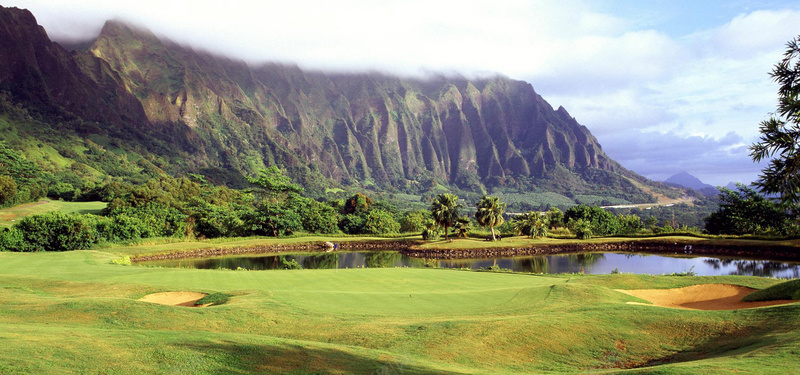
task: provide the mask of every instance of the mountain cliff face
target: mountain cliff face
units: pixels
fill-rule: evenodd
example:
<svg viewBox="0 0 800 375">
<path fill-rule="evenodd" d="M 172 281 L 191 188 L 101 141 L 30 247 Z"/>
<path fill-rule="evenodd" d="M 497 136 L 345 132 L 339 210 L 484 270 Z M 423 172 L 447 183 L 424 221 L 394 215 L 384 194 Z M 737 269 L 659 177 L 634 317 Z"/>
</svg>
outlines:
<svg viewBox="0 0 800 375">
<path fill-rule="evenodd" d="M 463 78 L 404 79 L 380 74 L 334 74 L 304 71 L 295 66 L 268 64 L 256 66 L 184 47 L 158 37 L 148 31 L 109 21 L 87 51 L 69 52 L 50 40 L 29 12 L 3 8 L 0 12 L 0 89 L 11 92 L 17 100 L 60 108 L 92 121 L 114 124 L 142 137 L 155 137 L 172 145 L 166 153 L 187 171 L 229 171 L 248 176 L 266 165 L 280 165 L 304 183 L 327 182 L 405 190 L 423 183 L 436 182 L 472 190 L 513 183 L 529 186 L 564 188 L 557 178 L 570 180 L 569 189 L 591 191 L 607 187 L 640 192 L 633 181 L 646 182 L 609 158 L 587 128 L 577 123 L 564 108 L 553 109 L 528 83 L 501 77 L 471 80 Z"/>
</svg>

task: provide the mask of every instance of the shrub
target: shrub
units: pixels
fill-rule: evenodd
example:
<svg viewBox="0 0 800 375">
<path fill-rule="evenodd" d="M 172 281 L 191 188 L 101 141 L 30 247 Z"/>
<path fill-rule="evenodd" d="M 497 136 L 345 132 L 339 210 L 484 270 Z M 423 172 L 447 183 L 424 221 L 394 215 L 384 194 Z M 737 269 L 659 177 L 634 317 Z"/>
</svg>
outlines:
<svg viewBox="0 0 800 375">
<path fill-rule="evenodd" d="M 324 233 L 329 234 L 338 232 L 339 215 L 337 211 L 329 205 L 309 199 L 301 198 L 303 199 L 296 199 L 297 203 L 297 210 L 301 220 L 302 224 L 304 230 L 310 233 Z"/>
<path fill-rule="evenodd" d="M 379 209 L 373 209 L 366 216 L 363 229 L 363 233 L 370 234 L 383 234 L 396 233 L 400 230 L 400 225 L 394 218 L 390 212 Z"/>
<path fill-rule="evenodd" d="M 128 266 L 132 264 L 130 257 L 130 256 L 127 255 L 121 258 L 116 258 L 111 260 L 111 263 L 114 264 L 120 265 L 124 265 Z"/>
<path fill-rule="evenodd" d="M 14 227 L 22 233 L 24 244 L 21 251 L 67 251 L 81 249 L 86 249 L 99 242 L 99 236 L 95 227 L 97 219 L 90 215 L 66 214 L 56 211 L 25 217 Z"/>
<path fill-rule="evenodd" d="M 365 222 L 365 218 L 361 216 L 353 214 L 348 215 L 343 215 L 341 219 L 338 224 L 340 229 L 345 233 L 350 234 L 358 234 L 362 233 Z"/>
<path fill-rule="evenodd" d="M 0 231 L 0 251 L 23 251 L 24 242 L 23 233 L 16 228 L 7 228 Z"/>
<path fill-rule="evenodd" d="M 421 232 L 423 240 L 438 240 L 440 237 L 439 231 L 434 229 L 425 229 Z"/>
<path fill-rule="evenodd" d="M 425 229 L 428 224 L 428 222 L 432 220 L 432 218 L 429 211 L 425 210 L 416 210 L 414 211 L 406 212 L 403 216 L 400 221 L 400 231 L 404 233 L 417 233 Z"/>
<path fill-rule="evenodd" d="M 108 218 L 104 218 L 98 221 L 97 226 L 97 230 L 102 239 L 110 242 L 121 241 L 127 241 L 140 238 L 143 238 L 143 233 L 147 233 L 150 231 L 140 219 L 123 214 Z"/>
<path fill-rule="evenodd" d="M 213 293 L 206 296 L 195 302 L 195 305 L 204 305 L 208 304 L 215 305 L 221 305 L 227 303 L 233 296 L 229 294 L 225 293 L 217 292 L 218 293 Z"/>
</svg>

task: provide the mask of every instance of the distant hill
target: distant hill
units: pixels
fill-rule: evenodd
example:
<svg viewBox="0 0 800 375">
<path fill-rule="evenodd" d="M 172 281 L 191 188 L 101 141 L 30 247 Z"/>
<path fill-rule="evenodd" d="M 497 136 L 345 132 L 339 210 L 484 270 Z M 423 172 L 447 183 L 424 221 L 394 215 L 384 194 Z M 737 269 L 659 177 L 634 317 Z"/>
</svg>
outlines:
<svg viewBox="0 0 800 375">
<path fill-rule="evenodd" d="M 58 151 L 41 160 L 55 170 L 80 162 L 85 175 L 127 177 L 157 173 L 205 175 L 211 181 L 235 185 L 265 166 L 278 165 L 312 192 L 324 191 L 327 186 L 421 193 L 440 185 L 474 193 L 499 188 L 527 191 L 552 191 L 568 195 L 586 194 L 622 198 L 634 202 L 652 201 L 655 193 L 675 194 L 668 188 L 629 171 L 605 154 L 595 137 L 563 108 L 553 109 L 528 83 L 500 76 L 478 79 L 439 76 L 426 79 L 409 79 L 374 73 L 338 74 L 301 70 L 297 66 L 266 63 L 259 65 L 197 51 L 163 39 L 146 30 L 115 21 L 107 22 L 96 39 L 82 50 L 70 51 L 51 41 L 28 10 L 0 8 L 0 92 L 8 129 L 20 138 L 8 145 L 34 157 L 41 154 L 24 148 L 32 146 Z M 127 167 L 111 160 L 119 157 L 133 164 Z"/>
<path fill-rule="evenodd" d="M 689 188 L 696 190 L 701 190 L 705 188 L 715 188 L 714 186 L 704 183 L 696 177 L 684 171 L 676 174 L 670 177 L 664 181 L 665 183 L 684 187 Z"/>
<path fill-rule="evenodd" d="M 696 177 L 684 171 L 676 174 L 663 181 L 670 186 L 682 187 L 695 190 L 706 196 L 716 196 L 719 192 L 717 188 L 711 185 L 704 183 Z"/>
</svg>

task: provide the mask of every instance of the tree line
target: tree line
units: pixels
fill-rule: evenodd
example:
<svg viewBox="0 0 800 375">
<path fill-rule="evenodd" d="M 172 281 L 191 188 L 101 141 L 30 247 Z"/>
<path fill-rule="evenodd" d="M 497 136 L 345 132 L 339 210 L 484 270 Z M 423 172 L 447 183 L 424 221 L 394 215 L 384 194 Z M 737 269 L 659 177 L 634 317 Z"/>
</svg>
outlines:
<svg viewBox="0 0 800 375">
<path fill-rule="evenodd" d="M 88 248 L 100 242 L 130 242 L 153 237 L 206 238 L 252 236 L 284 236 L 300 233 L 339 235 L 393 235 L 403 233 L 421 234 L 424 240 L 457 237 L 484 237 L 488 240 L 498 240 L 504 236 L 523 235 L 535 238 L 554 236 L 583 239 L 600 236 L 648 234 L 676 231 L 667 224 L 660 227 L 633 214 L 615 214 L 597 206 L 577 205 L 563 211 L 555 207 L 545 212 L 531 211 L 514 216 L 506 214 L 506 204 L 494 196 L 484 196 L 477 201 L 472 217 L 461 213 L 464 208 L 456 194 L 444 193 L 434 197 L 428 210 L 401 211 L 391 204 L 374 200 L 362 193 L 357 193 L 346 199 L 320 201 L 303 196 L 304 190 L 277 167 L 270 167 L 249 179 L 252 189 L 238 190 L 207 183 L 202 176 L 194 175 L 179 178 L 161 177 L 136 185 L 114 182 L 96 187 L 93 195 L 109 203 L 100 215 L 53 212 L 25 217 L 10 228 L 0 231 L 0 251 L 62 251 Z M 721 189 L 719 209 L 706 219 L 705 233 L 714 234 L 752 234 L 782 236 L 796 234 L 796 218 L 774 201 L 764 197 L 749 187 L 739 186 L 738 190 Z M 474 227 L 483 227 L 487 232 L 477 231 Z M 683 228 L 684 232 L 700 230 Z"/>
</svg>

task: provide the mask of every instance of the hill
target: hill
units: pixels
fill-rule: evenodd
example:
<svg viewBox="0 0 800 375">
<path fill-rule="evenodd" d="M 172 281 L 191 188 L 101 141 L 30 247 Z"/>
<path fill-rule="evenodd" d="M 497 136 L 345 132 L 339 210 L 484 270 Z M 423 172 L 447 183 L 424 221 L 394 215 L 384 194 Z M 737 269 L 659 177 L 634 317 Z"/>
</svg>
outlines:
<svg viewBox="0 0 800 375">
<path fill-rule="evenodd" d="M 267 63 L 254 66 L 238 60 L 197 51 L 160 38 L 148 31 L 114 21 L 108 22 L 86 50 L 68 51 L 50 40 L 29 11 L 2 7 L 0 17 L 5 27 L 0 32 L 0 89 L 3 93 L 5 126 L 20 139 L 12 147 L 29 156 L 32 143 L 58 151 L 59 162 L 50 161 L 53 171 L 82 162 L 95 174 L 133 177 L 161 173 L 178 174 L 199 173 L 216 182 L 242 186 L 243 178 L 268 165 L 279 165 L 313 194 L 334 186 L 417 193 L 429 191 L 438 185 L 475 192 L 498 189 L 599 195 L 637 202 L 653 201 L 652 191 L 669 192 L 667 188 L 625 169 L 605 154 L 596 139 L 563 108 L 553 109 L 528 83 L 500 76 L 478 79 L 439 76 L 426 79 L 409 79 L 375 73 L 339 74 L 305 71 L 296 66 Z M 120 172 L 83 157 L 82 153 L 93 147 L 127 159 Z"/>
<path fill-rule="evenodd" d="M 689 188 L 695 190 L 696 190 L 704 195 L 709 197 L 716 196 L 719 192 L 717 188 L 711 185 L 704 183 L 696 177 L 686 172 L 681 172 L 674 175 L 665 180 L 665 184 L 672 186 Z"/>
</svg>

